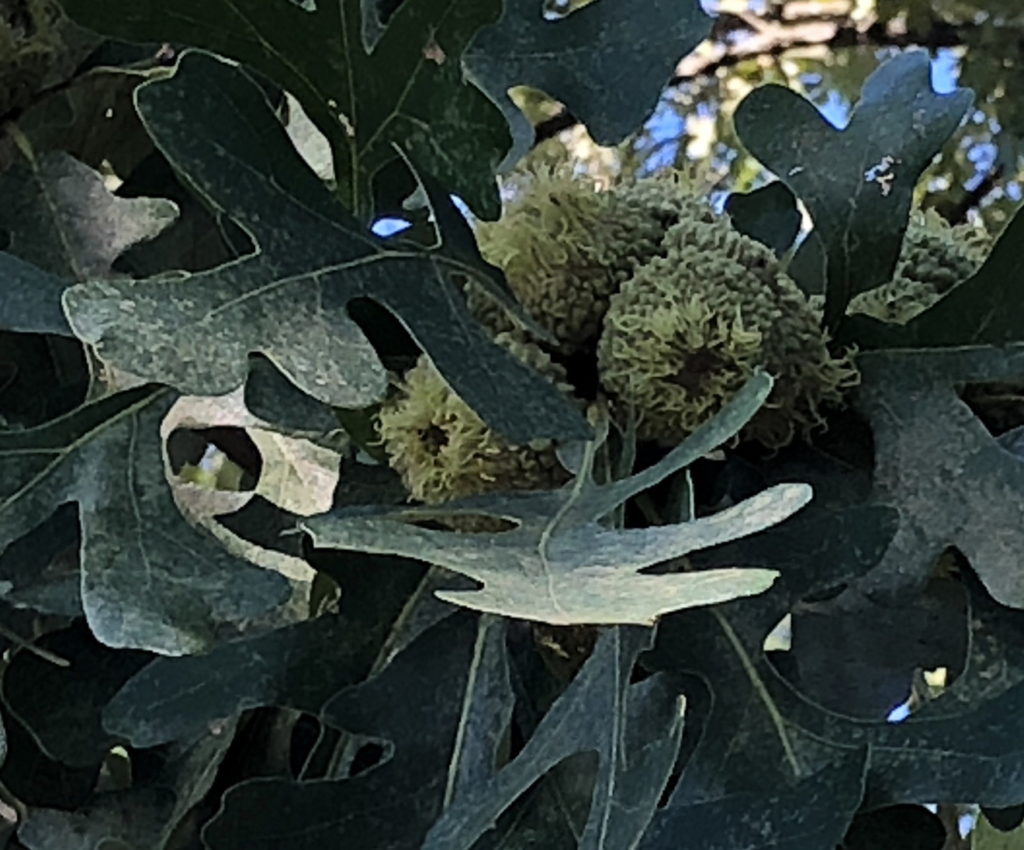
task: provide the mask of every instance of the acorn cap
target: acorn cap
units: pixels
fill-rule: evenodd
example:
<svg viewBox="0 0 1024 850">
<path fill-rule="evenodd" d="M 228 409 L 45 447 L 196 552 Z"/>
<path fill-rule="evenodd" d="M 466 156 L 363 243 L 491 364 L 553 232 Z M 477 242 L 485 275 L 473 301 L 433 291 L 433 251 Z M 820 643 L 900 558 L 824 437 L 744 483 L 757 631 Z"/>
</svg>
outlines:
<svg viewBox="0 0 1024 850">
<path fill-rule="evenodd" d="M 392 468 L 399 472 L 412 498 L 431 505 L 482 493 L 504 490 L 554 488 L 566 482 L 570 476 L 558 461 L 553 441 L 541 440 L 525 446 L 512 445 L 485 424 L 475 412 L 459 398 L 444 380 L 424 354 L 399 385 L 399 392 L 381 407 L 378 430 Z M 494 340 L 569 392 L 564 371 L 540 348 L 514 334 L 501 334 Z"/>
<path fill-rule="evenodd" d="M 485 259 L 504 270 L 510 287 L 527 311 L 556 338 L 564 352 L 578 351 L 596 338 L 611 297 L 640 265 L 663 253 L 662 240 L 668 227 L 684 217 L 713 215 L 707 205 L 686 190 L 684 177 L 646 179 L 623 184 L 602 192 L 594 182 L 565 171 L 542 170 L 526 185 L 497 222 L 477 224 L 477 239 Z M 477 309 L 484 323 L 496 330 L 508 330 L 508 325 Z"/>
<path fill-rule="evenodd" d="M 768 371 L 777 380 L 765 405 L 744 428 L 742 436 L 776 449 L 823 423 L 819 410 L 824 404 L 841 401 L 843 389 L 855 383 L 857 375 L 848 360 L 831 357 L 819 316 L 794 282 L 784 274 L 771 250 L 734 230 L 727 218 L 701 215 L 684 218 L 668 230 L 662 244 L 666 254 L 643 265 L 610 300 L 597 350 L 602 385 L 619 401 L 634 407 L 640 437 L 672 445 L 684 439 L 734 395 L 758 367 Z"/>
<path fill-rule="evenodd" d="M 865 314 L 886 322 L 904 324 L 934 304 L 956 285 L 973 276 L 983 263 L 991 247 L 991 240 L 985 233 L 972 226 L 964 224 L 953 227 L 933 210 L 915 212 L 908 224 L 892 281 L 857 295 L 851 300 L 847 313 Z"/>
</svg>

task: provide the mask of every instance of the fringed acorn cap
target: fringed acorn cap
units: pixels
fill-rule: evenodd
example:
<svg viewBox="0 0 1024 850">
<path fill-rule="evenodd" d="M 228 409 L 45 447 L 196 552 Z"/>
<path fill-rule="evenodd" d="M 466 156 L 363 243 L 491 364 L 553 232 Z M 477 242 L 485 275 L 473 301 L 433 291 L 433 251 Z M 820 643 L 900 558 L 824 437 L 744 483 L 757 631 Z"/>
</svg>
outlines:
<svg viewBox="0 0 1024 850">
<path fill-rule="evenodd" d="M 384 404 L 380 412 L 378 430 L 392 468 L 399 472 L 412 498 L 433 505 L 481 493 L 504 490 L 554 488 L 569 480 L 569 475 L 559 462 L 552 442 L 544 439 L 525 446 L 512 446 L 484 423 L 471 408 L 456 395 L 424 355 L 406 375 L 397 396 Z M 512 334 L 500 334 L 495 341 L 507 348 L 521 360 L 544 374 L 569 393 L 564 371 L 539 347 Z"/>
<path fill-rule="evenodd" d="M 640 437 L 671 445 L 684 439 L 735 394 L 758 367 L 766 370 L 777 379 L 767 403 L 745 427 L 742 436 L 775 449 L 822 423 L 820 406 L 841 400 L 842 390 L 856 382 L 857 374 L 847 360 L 831 357 L 818 315 L 794 282 L 783 273 L 772 251 L 734 230 L 727 218 L 701 214 L 682 219 L 668 230 L 663 243 L 664 255 L 642 265 L 611 299 L 598 345 L 599 373 L 603 387 L 619 400 L 635 408 Z"/>
<path fill-rule="evenodd" d="M 647 179 L 623 184 L 602 192 L 592 181 L 564 172 L 547 170 L 536 175 L 511 202 L 498 222 L 478 224 L 477 238 L 484 257 L 504 270 L 509 285 L 528 313 L 554 336 L 563 352 L 578 351 L 596 338 L 610 298 L 639 266 L 662 253 L 662 240 L 668 227 L 682 218 L 713 214 L 708 206 L 684 189 L 682 177 Z M 495 325 L 491 316 L 484 321 L 497 330 L 507 326 Z"/>
<path fill-rule="evenodd" d="M 991 247 L 991 241 L 987 235 L 972 226 L 964 224 L 953 227 L 933 210 L 914 214 L 908 226 L 892 281 L 874 289 L 860 293 L 851 300 L 847 313 L 865 314 L 886 322 L 904 324 L 934 304 L 955 286 L 972 276 L 982 265 Z"/>
</svg>

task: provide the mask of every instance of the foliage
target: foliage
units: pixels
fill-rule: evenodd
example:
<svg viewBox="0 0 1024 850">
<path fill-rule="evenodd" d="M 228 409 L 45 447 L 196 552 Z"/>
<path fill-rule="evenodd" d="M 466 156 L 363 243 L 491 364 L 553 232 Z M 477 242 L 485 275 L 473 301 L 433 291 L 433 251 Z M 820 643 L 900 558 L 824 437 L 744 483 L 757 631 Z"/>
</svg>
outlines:
<svg viewBox="0 0 1024 850">
<path fill-rule="evenodd" d="M 975 847 L 1016 846 L 1024 803 L 1024 539 L 1024 345 L 1019 256 L 1024 218 L 1010 204 L 1018 168 L 1017 67 L 985 60 L 981 47 L 1014 42 L 1024 24 L 1012 3 L 880 1 L 833 12 L 886 54 L 823 40 L 828 54 L 755 63 L 736 32 L 760 20 L 761 58 L 789 52 L 800 12 L 772 2 L 760 18 L 724 11 L 713 21 L 695 0 L 542 4 L 517 0 L 164 0 L 0 0 L 0 782 L 0 846 L 33 850 L 216 850 L 570 848 L 955 848 L 959 818 L 977 819 Z M 928 52 L 938 36 L 967 45 L 959 85 L 935 89 Z M 997 136 L 1002 166 L 983 193 L 967 189 L 974 152 Z M 684 114 L 667 159 L 652 144 L 671 109 Z M 823 86 L 851 107 L 844 127 L 821 110 Z M 386 236 L 385 218 L 401 217 L 406 228 Z"/>
</svg>

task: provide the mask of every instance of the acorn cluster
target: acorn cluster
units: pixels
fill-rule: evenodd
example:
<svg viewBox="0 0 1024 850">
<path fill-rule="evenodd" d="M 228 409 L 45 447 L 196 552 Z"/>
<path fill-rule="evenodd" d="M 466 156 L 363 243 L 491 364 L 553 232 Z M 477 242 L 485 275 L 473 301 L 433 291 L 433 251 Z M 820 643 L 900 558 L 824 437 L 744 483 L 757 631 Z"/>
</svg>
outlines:
<svg viewBox="0 0 1024 850">
<path fill-rule="evenodd" d="M 668 229 L 663 240 L 664 255 L 644 264 L 611 300 L 597 350 L 602 385 L 617 399 L 632 406 L 639 415 L 638 435 L 667 445 L 679 442 L 720 409 L 758 368 L 770 372 L 777 380 L 767 403 L 747 425 L 742 436 L 774 449 L 788 444 L 799 433 L 807 433 L 822 422 L 820 410 L 825 404 L 840 401 L 842 390 L 856 381 L 856 374 L 846 359 L 831 355 L 819 316 L 797 286 L 783 271 L 771 250 L 735 230 L 726 217 L 687 217 Z"/>
<path fill-rule="evenodd" d="M 518 489 L 549 489 L 565 483 L 569 476 L 559 462 L 552 441 L 542 439 L 523 446 L 511 445 L 483 422 L 446 382 L 424 354 L 398 385 L 398 392 L 380 409 L 378 430 L 391 466 L 400 473 L 411 497 L 429 505 L 497 490 L 509 489 L 513 481 Z M 565 371 L 535 344 L 514 333 L 497 334 L 495 341 L 569 393 L 573 388 L 565 382 Z"/>
<path fill-rule="evenodd" d="M 788 275 L 773 251 L 736 230 L 727 216 L 717 214 L 683 176 L 635 180 L 606 190 L 576 176 L 548 169 L 531 176 L 497 222 L 476 224 L 476 235 L 483 256 L 503 270 L 511 290 L 524 309 L 550 336 L 544 342 L 534 341 L 483 290 L 467 289 L 468 306 L 500 343 L 578 400 L 606 397 L 614 414 L 634 420 L 639 439 L 667 447 L 682 441 L 724 405 L 756 371 L 767 371 L 776 379 L 770 396 L 739 437 L 775 450 L 823 426 L 826 408 L 842 403 L 844 391 L 859 380 L 848 353 L 831 350 L 819 309 Z M 413 498 L 431 505 L 492 490 L 552 488 L 570 479 L 550 442 L 510 446 L 457 397 L 425 356 L 403 378 L 379 415 L 379 434 L 392 465 L 401 475 Z M 917 215 L 909 227 L 893 282 L 858 297 L 850 309 L 898 321 L 933 302 L 976 269 L 987 251 L 985 241 L 930 214 Z M 578 381 L 581 362 L 590 372 L 590 381 Z"/>
<path fill-rule="evenodd" d="M 567 173 L 549 170 L 537 175 L 523 197 L 510 205 L 498 222 L 478 224 L 477 239 L 484 258 L 503 269 L 511 289 L 529 314 L 554 336 L 562 353 L 570 353 L 594 342 L 612 297 L 640 266 L 662 253 L 666 228 L 688 218 L 711 216 L 711 211 L 680 186 L 681 178 L 637 181 L 611 191 L 600 191 L 595 184 Z"/>
<path fill-rule="evenodd" d="M 851 314 L 865 314 L 886 322 L 904 324 L 934 304 L 954 287 L 970 277 L 979 269 L 991 249 L 991 241 L 987 234 L 968 224 L 952 226 L 933 210 L 914 213 L 906 231 L 893 279 L 889 283 L 854 296 L 847 310 Z"/>
</svg>

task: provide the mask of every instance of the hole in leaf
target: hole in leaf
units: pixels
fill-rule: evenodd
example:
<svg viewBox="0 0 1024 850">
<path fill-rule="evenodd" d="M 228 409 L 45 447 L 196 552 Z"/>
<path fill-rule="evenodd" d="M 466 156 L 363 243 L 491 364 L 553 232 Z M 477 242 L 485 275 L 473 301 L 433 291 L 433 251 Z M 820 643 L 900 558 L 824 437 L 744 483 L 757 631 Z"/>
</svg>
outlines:
<svg viewBox="0 0 1024 850">
<path fill-rule="evenodd" d="M 364 333 L 387 368 L 397 372 L 404 372 L 416 362 L 421 351 L 404 326 L 393 313 L 372 299 L 366 298 L 355 298 L 347 302 L 347 311 L 349 316 Z"/>
<path fill-rule="evenodd" d="M 388 751 L 384 744 L 378 741 L 369 741 L 361 746 L 352 760 L 349 771 L 350 778 L 376 766 L 384 760 Z"/>
<path fill-rule="evenodd" d="M 469 534 L 494 534 L 512 531 L 518 527 L 517 523 L 503 518 L 482 514 L 460 514 L 458 515 L 439 515 L 435 517 L 427 517 L 419 516 L 414 520 L 407 520 L 408 524 L 417 527 L 432 530 L 439 530 L 456 531 Z"/>
<path fill-rule="evenodd" d="M 969 384 L 960 389 L 960 397 L 981 421 L 992 435 L 998 437 L 1024 425 L 1024 385 L 994 382 L 990 383 Z"/>
<path fill-rule="evenodd" d="M 1024 803 L 1014 806 L 1003 808 L 991 808 L 983 807 L 982 812 L 990 824 L 1001 832 L 1011 832 L 1024 823 Z"/>
<path fill-rule="evenodd" d="M 186 481 L 215 489 L 244 491 L 254 489 L 262 471 L 262 458 L 255 444 L 243 429 L 230 427 L 217 427 L 205 429 L 178 428 L 170 435 L 167 442 L 167 450 L 172 470 L 177 477 Z"/>
<path fill-rule="evenodd" d="M 533 637 L 540 656 L 551 673 L 564 683 L 572 680 L 592 653 L 599 631 L 596 627 L 580 626 L 557 626 L 538 622 L 532 624 Z"/>
</svg>

